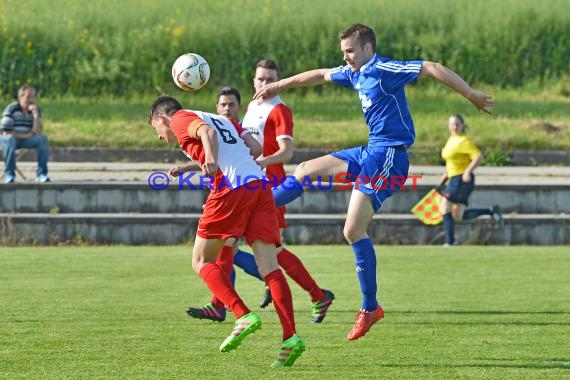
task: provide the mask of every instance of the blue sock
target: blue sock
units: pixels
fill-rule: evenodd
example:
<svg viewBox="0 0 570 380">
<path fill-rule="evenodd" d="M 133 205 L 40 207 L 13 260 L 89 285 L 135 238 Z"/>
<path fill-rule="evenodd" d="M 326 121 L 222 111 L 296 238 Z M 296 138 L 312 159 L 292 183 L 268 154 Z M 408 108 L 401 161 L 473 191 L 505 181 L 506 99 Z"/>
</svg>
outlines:
<svg viewBox="0 0 570 380">
<path fill-rule="evenodd" d="M 262 276 L 260 275 L 254 255 L 250 253 L 240 250 L 238 250 L 234 257 L 234 264 L 238 266 L 238 267 L 242 269 L 248 274 L 259 279 L 259 280 L 264 281 Z"/>
<path fill-rule="evenodd" d="M 445 231 L 446 236 L 445 243 L 449 244 L 451 245 L 455 243 L 454 231 L 455 229 L 455 221 L 453 218 L 451 213 L 447 213 L 443 215 L 443 224 Z"/>
<path fill-rule="evenodd" d="M 232 271 L 230 275 L 230 280 L 233 286 L 234 285 L 235 287 L 236 273 L 236 272 L 233 268 Z"/>
<path fill-rule="evenodd" d="M 378 306 L 378 302 L 376 298 L 377 289 L 376 272 L 376 257 L 373 244 L 370 238 L 364 238 L 352 244 L 352 246 L 355 256 L 356 266 L 356 270 L 361 290 L 363 296 L 362 309 L 368 311 L 372 311 L 376 310 Z"/>
<path fill-rule="evenodd" d="M 282 206 L 293 201 L 302 195 L 304 191 L 303 187 L 299 181 L 295 177 L 287 176 L 285 180 L 278 186 L 272 188 L 273 194 L 275 201 L 277 207 Z"/>
<path fill-rule="evenodd" d="M 482 215 L 492 215 L 492 210 L 487 208 L 488 209 L 469 209 L 464 211 L 463 218 L 465 220 L 473 219 L 478 217 Z"/>
</svg>

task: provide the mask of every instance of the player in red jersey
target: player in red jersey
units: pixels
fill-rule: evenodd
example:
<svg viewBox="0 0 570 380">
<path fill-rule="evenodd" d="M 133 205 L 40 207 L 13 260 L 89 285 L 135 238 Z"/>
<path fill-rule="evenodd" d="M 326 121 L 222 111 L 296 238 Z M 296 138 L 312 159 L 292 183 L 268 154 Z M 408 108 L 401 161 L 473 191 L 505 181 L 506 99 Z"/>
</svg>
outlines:
<svg viewBox="0 0 570 380">
<path fill-rule="evenodd" d="M 286 176 L 284 163 L 292 157 L 293 151 L 293 121 L 291 109 L 277 96 L 264 104 L 250 103 L 242 124 L 263 147 L 263 153 L 257 160 L 261 167 L 265 169 L 267 177 L 272 184 L 279 184 Z M 311 323 L 319 323 L 323 321 L 329 308 L 334 300 L 334 295 L 331 291 L 320 288 L 299 258 L 283 246 L 279 246 L 277 258 L 279 264 L 296 283 L 309 294 L 312 304 Z M 235 120 L 239 118 L 238 112 L 241 107 L 241 97 L 238 91 L 232 88 L 224 88 L 219 93 L 217 105 L 217 112 Z M 278 81 L 279 66 L 274 60 L 265 59 L 258 62 L 253 80 L 254 88 L 259 90 L 264 84 Z M 223 303 L 214 297 L 211 302 L 201 307 L 189 307 L 186 312 L 194 318 L 207 319 L 220 322 L 225 319 L 225 308 Z M 234 264 L 241 268 L 248 274 L 261 279 L 254 257 L 249 253 L 236 248 L 233 258 Z M 285 207 L 278 207 L 278 220 L 280 228 L 288 227 L 285 218 Z M 272 301 L 271 290 L 267 287 L 260 305 L 263 309 Z M 227 239 L 226 246 L 222 251 L 220 260 L 228 260 L 232 258 L 227 249 L 231 239 Z"/>
<path fill-rule="evenodd" d="M 280 184 L 286 177 L 284 163 L 291 159 L 293 154 L 293 118 L 291 110 L 278 95 L 262 103 L 255 101 L 249 103 L 246 114 L 242 122 L 242 126 L 251 132 L 253 136 L 263 147 L 262 156 L 258 157 L 257 161 L 265 171 L 267 177 L 272 184 Z M 320 323 L 324 318 L 334 298 L 334 294 L 327 290 L 321 289 L 306 269 L 300 259 L 282 245 L 277 257 L 279 264 L 291 278 L 309 293 L 313 304 L 311 322 Z M 257 63 L 253 83 L 255 91 L 260 89 L 265 85 L 279 80 L 279 67 L 276 61 L 269 59 L 263 59 Z M 285 216 L 285 207 L 281 205 L 278 209 L 278 218 L 279 226 L 282 230 L 287 227 Z M 268 288 L 260 306 L 264 308 L 271 300 L 271 294 Z M 240 260 L 239 251 L 235 258 L 236 262 Z"/>
<path fill-rule="evenodd" d="M 276 367 L 291 366 L 305 349 L 304 341 L 296 334 L 291 292 L 287 282 L 277 263 L 275 247 L 280 245 L 280 237 L 271 190 L 262 179 L 264 174 L 252 157 L 260 147 L 253 137 L 236 122 L 224 117 L 199 111 L 184 110 L 174 97 L 160 96 L 152 104 L 147 118 L 160 139 L 170 144 L 177 142 L 188 156 L 199 164 L 204 175 L 212 178 L 211 191 L 205 203 L 204 212 L 198 224 L 192 257 L 192 266 L 213 294 L 229 307 L 236 319 L 233 330 L 220 346 L 220 352 L 227 352 L 238 347 L 245 337 L 261 328 L 261 319 L 247 307 L 230 282 L 229 275 L 232 269 L 231 265 L 220 266 L 217 262 L 218 255 L 226 239 L 233 236 L 244 236 L 253 249 L 259 269 L 272 293 L 283 332 L 283 340 L 278 358 L 271 366 Z"/>
</svg>

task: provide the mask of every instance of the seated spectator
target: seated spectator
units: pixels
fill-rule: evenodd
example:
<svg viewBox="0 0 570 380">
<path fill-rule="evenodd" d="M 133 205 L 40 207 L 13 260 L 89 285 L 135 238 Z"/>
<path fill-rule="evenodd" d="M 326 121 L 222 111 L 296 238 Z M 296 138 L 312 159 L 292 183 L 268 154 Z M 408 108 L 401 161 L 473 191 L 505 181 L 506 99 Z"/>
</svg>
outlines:
<svg viewBox="0 0 570 380">
<path fill-rule="evenodd" d="M 49 182 L 47 165 L 48 159 L 48 142 L 47 138 L 43 133 L 43 128 L 40 109 L 36 103 L 36 89 L 30 84 L 26 84 L 18 89 L 18 100 L 11 103 L 6 107 L 2 115 L 0 141 L 0 147 L 3 151 L 5 164 L 4 173 L 4 183 L 15 182 L 16 156 L 16 150 L 23 148 L 28 149 L 36 149 L 38 164 L 36 179 L 39 182 Z"/>
</svg>

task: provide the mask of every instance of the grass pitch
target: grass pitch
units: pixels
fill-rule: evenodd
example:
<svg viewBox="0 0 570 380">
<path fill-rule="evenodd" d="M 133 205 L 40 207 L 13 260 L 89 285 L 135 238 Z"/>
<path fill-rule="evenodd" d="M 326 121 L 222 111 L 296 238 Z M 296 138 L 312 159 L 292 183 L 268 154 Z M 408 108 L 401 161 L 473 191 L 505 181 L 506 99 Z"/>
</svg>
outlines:
<svg viewBox="0 0 570 380">
<path fill-rule="evenodd" d="M 260 331 L 246 339 L 239 349 L 223 355 L 217 348 L 232 328 L 233 316 L 222 323 L 194 320 L 186 316 L 185 308 L 209 301 L 207 290 L 190 266 L 190 247 L 111 247 L 1 248 L 0 253 L 0 379 L 155 378 L 299 379 L 364 378 L 528 378 L 570 378 L 570 263 L 568 247 L 416 247 L 376 247 L 379 258 L 380 300 L 387 314 L 363 339 L 348 343 L 345 338 L 353 323 L 360 301 L 352 254 L 348 246 L 308 246 L 290 247 L 302 258 L 321 286 L 333 290 L 337 298 L 323 324 L 309 324 L 310 301 L 297 285 L 292 283 L 298 332 L 307 343 L 307 350 L 292 368 L 282 370 L 269 368 L 277 354 L 281 331 L 273 307 L 262 311 L 256 306 L 264 288 L 261 283 L 238 270 L 237 287 L 247 304 L 261 316 L 264 324 Z"/>
</svg>

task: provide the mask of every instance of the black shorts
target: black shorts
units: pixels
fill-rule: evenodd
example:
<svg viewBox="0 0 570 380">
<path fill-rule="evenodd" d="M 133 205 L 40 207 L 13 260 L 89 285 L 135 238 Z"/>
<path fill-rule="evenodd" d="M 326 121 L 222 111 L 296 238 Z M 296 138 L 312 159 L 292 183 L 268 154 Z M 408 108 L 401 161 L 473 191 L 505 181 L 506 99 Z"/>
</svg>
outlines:
<svg viewBox="0 0 570 380">
<path fill-rule="evenodd" d="M 473 192 L 475 183 L 475 176 L 471 174 L 471 182 L 464 182 L 461 175 L 454 176 L 450 178 L 444 191 L 442 195 L 451 202 L 461 204 L 468 205 L 468 200 L 471 193 Z"/>
</svg>

